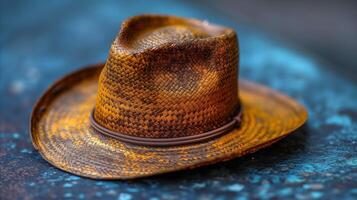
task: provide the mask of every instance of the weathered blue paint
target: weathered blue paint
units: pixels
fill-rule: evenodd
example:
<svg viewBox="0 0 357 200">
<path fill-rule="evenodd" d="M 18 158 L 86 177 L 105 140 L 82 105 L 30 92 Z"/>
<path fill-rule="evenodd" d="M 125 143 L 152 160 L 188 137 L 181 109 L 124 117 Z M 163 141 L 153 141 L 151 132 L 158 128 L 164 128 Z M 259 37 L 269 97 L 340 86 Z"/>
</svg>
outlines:
<svg viewBox="0 0 357 200">
<path fill-rule="evenodd" d="M 325 67 L 327 63 L 273 38 L 265 33 L 234 22 L 204 8 L 176 1 L 125 2 L 117 1 L 85 1 L 75 4 L 70 1 L 31 1 L 16 5 L 1 6 L 1 31 L 0 43 L 1 47 L 0 110 L 0 167 L 1 171 L 0 192 L 1 199 L 21 199 L 25 196 L 29 199 L 95 199 L 99 198 L 124 200 L 135 199 L 248 199 L 252 198 L 269 199 L 273 198 L 320 199 L 357 199 L 357 144 L 357 86 Z M 268 148 L 247 156 L 230 161 L 194 170 L 174 173 L 131 181 L 97 181 L 79 177 L 60 171 L 44 161 L 32 147 L 28 133 L 28 122 L 31 109 L 35 101 L 48 85 L 61 76 L 81 66 L 105 60 L 112 40 L 117 32 L 121 21 L 132 14 L 149 13 L 166 13 L 204 19 L 233 27 L 238 30 L 241 50 L 241 60 L 240 77 L 262 83 L 288 94 L 303 103 L 309 109 L 309 120 L 307 125 L 292 135 Z"/>
</svg>

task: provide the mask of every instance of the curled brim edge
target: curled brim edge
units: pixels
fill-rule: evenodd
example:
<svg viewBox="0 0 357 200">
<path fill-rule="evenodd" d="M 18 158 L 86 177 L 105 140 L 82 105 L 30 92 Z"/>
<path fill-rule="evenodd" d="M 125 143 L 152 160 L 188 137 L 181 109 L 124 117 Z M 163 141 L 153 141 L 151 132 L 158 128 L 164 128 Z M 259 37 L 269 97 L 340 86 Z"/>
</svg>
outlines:
<svg viewBox="0 0 357 200">
<path fill-rule="evenodd" d="M 233 130 L 219 137 L 201 143 L 168 147 L 155 147 L 135 145 L 96 133 L 90 126 L 90 113 L 93 108 L 96 96 L 98 76 L 104 64 L 98 64 L 81 69 L 66 76 L 55 82 L 41 97 L 36 104 L 31 115 L 30 132 L 33 145 L 45 160 L 60 169 L 78 175 L 95 179 L 131 179 L 198 167 L 232 159 L 250 153 L 254 152 L 275 142 L 302 126 L 307 121 L 307 111 L 303 106 L 291 98 L 264 86 L 243 80 L 239 82 L 239 92 L 244 110 L 240 127 Z"/>
</svg>

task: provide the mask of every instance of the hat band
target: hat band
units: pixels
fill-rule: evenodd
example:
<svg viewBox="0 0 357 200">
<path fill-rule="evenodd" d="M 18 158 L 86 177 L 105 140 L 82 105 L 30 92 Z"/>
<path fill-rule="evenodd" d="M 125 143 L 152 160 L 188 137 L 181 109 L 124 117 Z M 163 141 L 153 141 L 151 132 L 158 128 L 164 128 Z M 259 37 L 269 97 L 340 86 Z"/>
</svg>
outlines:
<svg viewBox="0 0 357 200">
<path fill-rule="evenodd" d="M 213 138 L 228 132 L 236 127 L 240 125 L 241 119 L 241 109 L 239 109 L 238 114 L 234 116 L 232 121 L 221 127 L 213 130 L 196 135 L 180 137 L 172 138 L 149 138 L 133 136 L 117 132 L 112 131 L 102 126 L 95 121 L 94 116 L 94 109 L 93 109 L 90 116 L 90 123 L 93 129 L 98 133 L 109 136 L 122 141 L 130 143 L 139 145 L 158 146 L 170 146 L 190 144 L 199 142 Z"/>
</svg>

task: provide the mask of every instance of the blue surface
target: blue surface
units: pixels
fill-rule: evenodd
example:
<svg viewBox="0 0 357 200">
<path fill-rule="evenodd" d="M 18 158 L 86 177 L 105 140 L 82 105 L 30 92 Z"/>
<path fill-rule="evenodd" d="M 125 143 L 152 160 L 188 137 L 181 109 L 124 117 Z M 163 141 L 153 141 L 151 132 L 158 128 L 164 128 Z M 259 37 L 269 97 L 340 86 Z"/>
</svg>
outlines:
<svg viewBox="0 0 357 200">
<path fill-rule="evenodd" d="M 267 199 L 284 198 L 307 199 L 357 199 L 357 102 L 357 86 L 326 68 L 327 63 L 318 59 L 280 41 L 276 41 L 264 33 L 244 25 L 237 24 L 229 19 L 204 7 L 176 1 L 169 2 L 159 1 L 146 2 L 142 1 L 129 2 L 107 1 L 82 1 L 75 4 L 70 1 L 25 1 L 21 4 L 11 1 L 1 6 L 1 35 L 0 40 L 1 50 L 0 93 L 2 97 L 0 101 L 0 176 L 0 199 L 47 199 L 51 198 L 66 199 L 93 199 L 102 198 L 123 200 L 138 199 L 243 199 L 256 198 Z M 130 181 L 98 181 L 82 178 L 60 171 L 44 161 L 32 147 L 28 133 L 28 122 L 31 109 L 35 101 L 49 84 L 65 74 L 87 64 L 105 61 L 111 43 L 118 31 L 121 21 L 130 16 L 142 13 L 164 13 L 203 19 L 233 27 L 238 31 L 241 50 L 241 60 L 240 77 L 262 83 L 285 93 L 297 99 L 309 109 L 309 121 L 302 129 L 270 147 L 253 154 L 227 162 L 193 170 L 174 173 Z"/>
</svg>

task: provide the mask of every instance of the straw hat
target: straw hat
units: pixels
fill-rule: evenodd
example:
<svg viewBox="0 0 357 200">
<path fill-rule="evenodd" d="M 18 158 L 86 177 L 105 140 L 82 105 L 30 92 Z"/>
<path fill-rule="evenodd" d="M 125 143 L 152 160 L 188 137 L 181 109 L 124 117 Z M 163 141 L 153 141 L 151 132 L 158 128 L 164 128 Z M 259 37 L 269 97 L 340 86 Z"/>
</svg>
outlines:
<svg viewBox="0 0 357 200">
<path fill-rule="evenodd" d="M 65 171 L 82 176 L 99 179 L 128 179 L 147 176 L 191 168 L 227 160 L 250 153 L 267 146 L 287 135 L 302 125 L 307 120 L 307 113 L 304 107 L 292 99 L 268 88 L 248 81 L 238 81 L 238 69 L 239 53 L 236 32 L 232 29 L 196 20 L 169 16 L 144 15 L 130 18 L 122 24 L 120 32 L 111 47 L 106 63 L 90 66 L 69 74 L 52 85 L 39 100 L 35 106 L 31 118 L 31 137 L 34 146 L 45 159 L 53 165 Z"/>
</svg>

